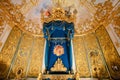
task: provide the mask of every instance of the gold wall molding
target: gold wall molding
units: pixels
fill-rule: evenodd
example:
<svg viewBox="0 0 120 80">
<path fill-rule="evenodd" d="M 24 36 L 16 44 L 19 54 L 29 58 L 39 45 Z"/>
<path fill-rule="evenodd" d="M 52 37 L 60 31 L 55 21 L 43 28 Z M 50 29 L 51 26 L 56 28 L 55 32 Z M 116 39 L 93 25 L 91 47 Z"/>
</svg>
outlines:
<svg viewBox="0 0 120 80">
<path fill-rule="evenodd" d="M 118 53 L 115 48 L 106 30 L 104 27 L 105 26 L 103 26 L 99 27 L 96 31 L 96 35 L 97 35 L 102 49 L 104 57 L 105 57 L 106 62 L 108 66 L 109 71 L 112 78 L 113 77 L 115 79 L 119 79 L 120 77 L 120 69 L 119 71 L 120 65 L 119 67 L 120 63 L 120 59 Z"/>
<path fill-rule="evenodd" d="M 43 59 L 44 47 L 45 39 L 43 38 L 34 38 L 34 46 L 33 46 L 31 58 L 30 65 L 27 76 L 31 77 L 35 76 L 34 77 L 38 76 L 39 72 L 42 72 L 42 67 L 41 67 L 43 63 Z"/>
<path fill-rule="evenodd" d="M 91 77 L 89 76 L 101 78 L 105 77 L 103 78 L 108 78 L 109 76 L 104 63 L 103 61 L 103 57 L 101 55 L 102 52 L 99 47 L 100 47 L 98 44 L 96 37 L 94 34 L 95 33 L 90 33 L 92 34 L 88 34 L 83 36 L 75 37 L 73 40 L 73 44 L 75 56 L 76 66 L 77 72 L 79 73 L 80 77 L 85 77 L 83 76 L 87 77 Z"/>
<path fill-rule="evenodd" d="M 44 38 L 35 37 L 31 35 L 32 36 L 25 34 L 23 34 L 23 37 L 21 39 L 20 45 L 17 49 L 18 43 L 19 41 L 22 34 L 21 35 L 22 31 L 19 28 L 15 27 L 14 27 L 11 32 L 0 54 L 0 67 L 1 65 L 0 72 L 0 78 L 6 78 L 8 74 L 8 78 L 17 78 L 17 74 L 16 76 L 17 71 L 21 68 L 22 70 L 22 74 L 21 76 L 22 78 L 26 76 L 27 73 L 27 76 L 33 76 L 31 77 L 36 76 L 34 77 L 38 76 L 39 72 L 42 71 L 42 67 L 39 66 L 42 66 L 43 51 L 44 49 Z M 28 65 L 28 59 L 30 57 L 30 65 L 31 66 L 27 67 Z M 34 43 L 33 48 L 32 48 L 32 45 L 34 39 Z M 17 54 L 15 57 L 15 51 L 18 50 L 16 54 Z M 31 51 L 31 48 L 33 49 Z M 31 52 L 31 56 L 30 53 L 30 51 Z M 11 66 L 12 64 L 14 66 Z M 14 62 L 11 61 L 13 60 Z M 2 73 L 1 71 L 2 68 Z M 27 71 L 28 68 L 28 73 Z M 10 74 L 9 72 L 10 69 Z M 11 67 L 11 70 L 10 68 Z"/>
<path fill-rule="evenodd" d="M 91 72 L 91 76 L 94 77 L 103 78 L 101 77 L 108 78 L 109 77 L 108 73 L 106 69 L 106 67 L 103 61 L 103 57 L 101 55 L 102 51 L 100 50 L 100 46 L 98 45 L 99 43 L 97 40 L 97 39 L 94 33 L 90 33 L 92 34 L 85 35 L 83 39 L 84 39 L 84 41 L 87 53 L 89 62 L 90 64 Z"/>
<path fill-rule="evenodd" d="M 0 25 L 0 38 L 1 36 L 2 35 L 5 28 L 3 24 L 1 27 Z"/>
<path fill-rule="evenodd" d="M 73 46 L 75 58 L 76 63 L 75 61 L 76 65 L 76 71 L 78 71 L 78 72 L 81 78 L 82 77 L 89 77 L 90 75 L 89 69 L 88 66 L 86 54 L 85 49 L 83 43 L 82 37 L 74 37 L 73 42 Z"/>
<path fill-rule="evenodd" d="M 17 49 L 16 55 L 14 59 L 15 61 L 11 64 L 13 64 L 11 71 L 14 73 L 17 73 L 15 72 L 19 69 L 17 68 L 22 68 L 23 70 L 23 75 L 22 73 L 21 77 L 26 77 L 26 73 L 28 62 L 29 57 L 31 48 L 32 48 L 33 37 L 31 36 L 26 35 L 28 34 L 23 34 L 22 38 L 21 39 L 21 43 L 18 44 L 20 45 Z M 10 73 L 10 75 L 9 73 L 10 78 L 14 78 L 15 76 Z"/>
<path fill-rule="evenodd" d="M 0 41 L 0 47 L 1 47 L 3 43 Z"/>
<path fill-rule="evenodd" d="M 7 40 L 0 54 L 1 58 L 0 61 L 1 61 L 5 64 L 0 66 L 2 66 L 2 67 L 6 66 L 4 70 L 3 69 L 1 74 L 0 72 L 0 77 L 6 78 L 7 76 L 8 71 L 11 64 L 12 59 L 14 56 L 14 54 L 16 50 L 17 45 L 19 41 L 21 34 L 21 32 L 18 28 L 14 27 L 10 34 L 10 35 Z"/>
</svg>

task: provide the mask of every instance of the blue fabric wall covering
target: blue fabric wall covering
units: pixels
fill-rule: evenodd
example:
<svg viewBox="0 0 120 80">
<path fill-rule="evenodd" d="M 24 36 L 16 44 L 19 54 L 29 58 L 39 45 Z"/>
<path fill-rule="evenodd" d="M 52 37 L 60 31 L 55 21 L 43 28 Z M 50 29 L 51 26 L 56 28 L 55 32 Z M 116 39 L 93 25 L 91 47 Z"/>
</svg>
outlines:
<svg viewBox="0 0 120 80">
<path fill-rule="evenodd" d="M 67 71 L 70 71 L 72 66 L 72 56 L 71 39 L 73 38 L 74 32 L 74 25 L 73 23 L 69 23 L 64 21 L 52 21 L 48 23 L 44 23 L 43 31 L 44 33 L 44 38 L 46 38 L 46 44 L 45 59 L 45 64 L 47 71 L 50 71 L 51 67 L 53 67 L 53 66 L 58 58 L 60 58 L 62 61 L 64 65 L 67 69 Z M 54 55 L 54 49 L 56 45 L 59 45 L 63 47 L 64 49 L 64 54 L 63 54 L 59 56 L 58 57 L 55 53 Z"/>
</svg>

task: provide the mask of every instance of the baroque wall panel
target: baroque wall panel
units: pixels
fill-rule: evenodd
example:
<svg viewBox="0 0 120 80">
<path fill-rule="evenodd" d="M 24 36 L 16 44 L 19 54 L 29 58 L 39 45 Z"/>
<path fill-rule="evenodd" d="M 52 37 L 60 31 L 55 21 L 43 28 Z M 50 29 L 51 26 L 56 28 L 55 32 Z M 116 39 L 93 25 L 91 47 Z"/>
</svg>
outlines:
<svg viewBox="0 0 120 80">
<path fill-rule="evenodd" d="M 104 64 L 103 63 L 102 58 L 100 54 L 101 54 L 101 52 L 97 43 L 95 35 L 91 33 L 91 34 L 86 35 L 84 36 L 84 40 L 87 52 L 88 56 L 88 58 L 90 65 L 91 73 L 92 77 L 103 78 L 108 78 L 108 74 Z"/>
<path fill-rule="evenodd" d="M 116 79 L 120 79 L 120 55 L 119 57 L 118 53 L 115 48 L 107 32 L 104 27 L 105 26 L 100 26 L 102 27 L 99 27 L 96 31 L 97 36 L 99 40 L 100 44 L 104 54 L 104 57 L 108 66 L 109 71 L 112 77 L 112 78 Z"/>
<path fill-rule="evenodd" d="M 28 64 L 28 62 L 31 51 L 33 43 L 33 37 L 29 35 L 25 34 L 24 33 L 19 47 L 17 53 L 16 57 L 14 59 L 15 62 L 13 63 L 12 70 L 11 69 L 12 73 L 10 73 L 10 78 L 14 78 L 23 77 L 21 78 L 25 77 L 24 78 L 26 77 L 26 72 Z"/>
<path fill-rule="evenodd" d="M 21 35 L 21 31 L 16 27 L 14 27 L 11 32 L 2 50 L 0 54 L 0 78 L 4 78 L 2 77 L 6 78 L 9 68 L 9 67 L 11 64 L 12 59 L 16 50 L 17 45 L 19 41 Z"/>
<path fill-rule="evenodd" d="M 34 46 L 32 50 L 31 60 L 29 70 L 27 76 L 32 77 L 38 77 L 38 75 L 42 70 L 42 64 L 44 49 L 44 40 L 45 42 L 44 38 L 34 38 Z"/>
<path fill-rule="evenodd" d="M 82 37 L 74 37 L 73 41 L 73 45 L 75 57 L 76 65 L 77 70 L 81 78 L 82 77 L 89 77 L 90 75 L 90 74 L 87 61 L 86 57 L 86 53 L 84 47 Z"/>
</svg>

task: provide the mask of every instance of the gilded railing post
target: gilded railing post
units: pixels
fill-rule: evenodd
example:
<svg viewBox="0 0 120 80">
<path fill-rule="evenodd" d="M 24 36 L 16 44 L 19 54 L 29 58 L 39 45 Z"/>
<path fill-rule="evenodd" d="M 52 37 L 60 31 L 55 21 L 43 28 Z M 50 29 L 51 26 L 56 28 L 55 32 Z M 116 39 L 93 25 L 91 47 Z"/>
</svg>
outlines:
<svg viewBox="0 0 120 80">
<path fill-rule="evenodd" d="M 78 72 L 75 73 L 75 78 L 76 80 L 80 80 L 80 76 Z"/>
<path fill-rule="evenodd" d="M 42 80 L 42 72 L 40 72 L 38 76 L 37 80 Z"/>
</svg>

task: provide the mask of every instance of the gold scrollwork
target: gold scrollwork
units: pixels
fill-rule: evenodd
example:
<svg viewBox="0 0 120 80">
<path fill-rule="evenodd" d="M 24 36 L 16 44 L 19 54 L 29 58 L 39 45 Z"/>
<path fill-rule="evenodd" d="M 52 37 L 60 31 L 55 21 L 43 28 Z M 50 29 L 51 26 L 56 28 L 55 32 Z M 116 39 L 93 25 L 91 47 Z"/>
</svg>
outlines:
<svg viewBox="0 0 120 80">
<path fill-rule="evenodd" d="M 32 77 L 33 76 L 38 76 L 39 72 L 42 72 L 42 67 L 39 66 L 42 66 L 42 62 L 44 50 L 44 40 L 45 42 L 44 38 L 40 38 L 36 37 L 35 39 L 34 37 L 34 46 L 33 47 L 31 57 L 32 55 L 31 59 L 30 66 L 28 73 L 28 76 Z M 39 65 L 38 66 L 38 64 L 39 64 Z"/>
<path fill-rule="evenodd" d="M 64 66 L 61 59 L 59 58 L 58 58 L 54 65 L 51 69 L 51 71 L 67 71 L 67 68 L 65 67 Z"/>
<path fill-rule="evenodd" d="M 48 78 L 52 80 L 67 80 L 68 78 L 73 79 L 75 78 L 75 76 L 71 74 L 66 75 L 68 74 L 61 75 L 63 74 L 59 75 L 42 75 L 42 79 L 48 79 Z"/>
<path fill-rule="evenodd" d="M 96 31 L 96 33 L 98 37 L 99 41 L 103 51 L 105 59 L 109 69 L 109 71 L 111 75 L 114 79 L 120 78 L 120 70 L 118 69 L 120 66 L 119 67 L 120 61 L 120 59 L 118 54 L 109 36 L 105 28 L 103 27 L 105 26 L 103 26 L 99 27 Z"/>
<path fill-rule="evenodd" d="M 54 20 L 60 20 L 70 22 L 74 22 L 75 20 L 75 15 L 70 15 L 72 16 L 68 17 L 65 15 L 65 10 L 59 7 L 60 8 L 53 8 L 52 11 L 51 15 L 47 18 L 46 19 L 42 13 L 41 15 L 41 19 L 42 23 L 46 22 L 47 23 Z"/>
<path fill-rule="evenodd" d="M 73 47 L 74 45 L 73 49 L 74 47 L 74 52 L 76 64 L 76 68 L 78 73 L 79 73 L 80 77 L 86 76 L 87 77 L 91 76 L 90 75 L 89 69 L 87 61 L 86 54 L 83 42 L 83 41 L 82 37 L 83 39 L 82 35 L 81 37 L 75 37 L 73 40 Z M 82 66 L 81 67 L 81 65 L 82 65 Z"/>
<path fill-rule="evenodd" d="M 16 70 L 16 75 L 15 79 L 21 79 L 22 77 L 23 69 L 21 68 L 16 68 L 19 70 Z"/>
<path fill-rule="evenodd" d="M 4 65 L 2 67 L 4 67 L 4 70 L 2 71 L 2 74 L 0 74 L 0 77 L 6 77 L 7 74 L 8 72 L 8 69 L 9 69 L 13 57 L 19 40 L 21 35 L 21 31 L 20 30 L 18 30 L 18 28 L 15 27 L 13 29 L 11 32 L 0 54 L 0 56 L 2 57 L 0 61 L 4 62 Z M 4 66 L 5 65 L 5 66 Z"/>
</svg>

